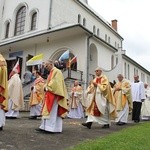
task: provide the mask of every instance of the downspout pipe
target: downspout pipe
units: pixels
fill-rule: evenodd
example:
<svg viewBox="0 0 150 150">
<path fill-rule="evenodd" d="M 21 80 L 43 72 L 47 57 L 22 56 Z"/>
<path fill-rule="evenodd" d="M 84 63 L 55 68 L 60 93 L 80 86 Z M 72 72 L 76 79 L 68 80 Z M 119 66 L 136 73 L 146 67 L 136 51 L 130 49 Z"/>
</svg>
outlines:
<svg viewBox="0 0 150 150">
<path fill-rule="evenodd" d="M 93 36 L 93 35 L 92 33 L 89 37 L 88 35 L 87 42 L 87 64 L 86 73 L 87 71 L 86 76 L 86 89 L 88 87 L 89 81 L 89 72 L 90 58 L 90 40 Z"/>
<path fill-rule="evenodd" d="M 2 30 L 2 24 L 4 12 L 5 2 L 5 0 L 1 0 L 0 11 L 0 30 Z M 2 31 L 0 31 L 0 40 L 2 37 Z"/>
<path fill-rule="evenodd" d="M 48 23 L 48 29 L 51 29 L 52 27 L 52 12 L 53 0 L 50 0 L 49 7 L 49 15 L 48 20 L 49 18 Z"/>
</svg>

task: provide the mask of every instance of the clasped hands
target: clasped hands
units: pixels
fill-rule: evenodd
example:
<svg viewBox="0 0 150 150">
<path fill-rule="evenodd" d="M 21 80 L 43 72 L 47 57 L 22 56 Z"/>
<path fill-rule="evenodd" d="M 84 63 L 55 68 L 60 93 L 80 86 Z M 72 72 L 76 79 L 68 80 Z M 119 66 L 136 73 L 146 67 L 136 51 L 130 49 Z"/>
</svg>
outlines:
<svg viewBox="0 0 150 150">
<path fill-rule="evenodd" d="M 95 82 L 93 82 L 94 87 L 97 87 L 98 84 Z"/>
<path fill-rule="evenodd" d="M 115 88 L 115 91 L 120 91 L 121 89 L 122 88 L 119 87 Z"/>
<path fill-rule="evenodd" d="M 47 86 L 44 86 L 44 92 L 48 91 Z"/>
</svg>

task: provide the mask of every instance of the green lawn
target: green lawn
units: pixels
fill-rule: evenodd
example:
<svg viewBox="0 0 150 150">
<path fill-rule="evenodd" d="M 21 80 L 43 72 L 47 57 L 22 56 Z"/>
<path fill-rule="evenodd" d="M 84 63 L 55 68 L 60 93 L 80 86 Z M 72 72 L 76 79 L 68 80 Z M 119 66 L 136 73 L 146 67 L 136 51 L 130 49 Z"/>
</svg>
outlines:
<svg viewBox="0 0 150 150">
<path fill-rule="evenodd" d="M 70 150 L 150 150 L 150 122 L 143 122 L 145 123 L 140 123 L 134 126 L 127 128 L 124 129 L 120 131 L 107 136 L 103 138 L 99 138 L 95 140 L 89 140 L 82 143 L 72 148 L 67 149 Z"/>
</svg>

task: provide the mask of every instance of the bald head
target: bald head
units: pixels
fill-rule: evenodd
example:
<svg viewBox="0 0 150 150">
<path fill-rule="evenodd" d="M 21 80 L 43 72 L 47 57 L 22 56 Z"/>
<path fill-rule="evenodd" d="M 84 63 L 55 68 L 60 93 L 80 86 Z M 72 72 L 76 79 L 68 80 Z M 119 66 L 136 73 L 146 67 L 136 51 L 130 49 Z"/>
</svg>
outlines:
<svg viewBox="0 0 150 150">
<path fill-rule="evenodd" d="M 119 79 L 117 80 L 121 82 L 123 79 L 124 78 L 122 74 L 118 74 L 117 78 Z"/>
<path fill-rule="evenodd" d="M 52 60 L 47 60 L 45 63 L 45 67 L 48 71 L 52 71 L 51 70 L 54 66 L 54 64 Z"/>
<path fill-rule="evenodd" d="M 138 75 L 134 75 L 134 81 L 139 81 L 139 76 Z"/>
<path fill-rule="evenodd" d="M 95 69 L 96 76 L 101 76 L 102 72 L 102 68 L 98 67 Z"/>
<path fill-rule="evenodd" d="M 74 86 L 78 86 L 79 85 L 79 81 L 77 80 L 74 82 Z"/>
<path fill-rule="evenodd" d="M 145 83 L 144 86 L 146 89 L 148 86 L 148 84 Z"/>
</svg>

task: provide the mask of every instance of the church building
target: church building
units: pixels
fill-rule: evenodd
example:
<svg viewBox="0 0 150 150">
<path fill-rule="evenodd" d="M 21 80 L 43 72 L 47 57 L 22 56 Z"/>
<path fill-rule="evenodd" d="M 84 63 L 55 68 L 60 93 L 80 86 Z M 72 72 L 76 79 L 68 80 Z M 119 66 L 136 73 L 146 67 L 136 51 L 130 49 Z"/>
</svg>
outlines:
<svg viewBox="0 0 150 150">
<path fill-rule="evenodd" d="M 21 69 L 21 77 L 23 80 L 23 75 L 27 68 L 26 62 L 31 58 L 42 53 L 43 55 L 43 61 L 50 59 L 54 61 L 58 60 L 65 52 L 69 51 L 69 57 L 64 60 L 66 67 L 64 74 L 65 79 L 69 78 L 72 79 L 77 79 L 86 85 L 93 77 L 95 68 L 99 66 L 103 68 L 104 72 L 112 83 L 115 79 L 116 81 L 117 74 L 121 73 L 128 79 L 132 81 L 134 74 L 139 74 L 141 80 L 150 84 L 150 72 L 126 55 L 123 49 L 123 37 L 117 32 L 117 20 L 112 20 L 111 23 L 108 22 L 88 5 L 88 0 L 0 0 L 0 52 L 7 59 L 9 73 L 19 57 Z M 68 70 L 68 61 L 76 57 L 76 61 L 71 64 L 71 70 Z"/>
</svg>

